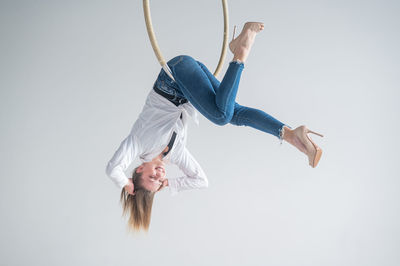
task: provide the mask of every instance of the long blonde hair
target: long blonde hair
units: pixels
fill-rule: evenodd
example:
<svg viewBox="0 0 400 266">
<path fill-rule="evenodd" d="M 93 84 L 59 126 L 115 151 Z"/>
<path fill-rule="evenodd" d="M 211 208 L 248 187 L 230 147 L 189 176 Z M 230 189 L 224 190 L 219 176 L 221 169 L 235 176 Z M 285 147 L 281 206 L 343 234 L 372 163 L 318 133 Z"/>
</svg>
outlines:
<svg viewBox="0 0 400 266">
<path fill-rule="evenodd" d="M 120 197 L 120 201 L 122 205 L 123 210 L 122 215 L 124 216 L 129 215 L 128 228 L 136 232 L 143 230 L 147 232 L 148 231 L 151 219 L 151 213 L 153 201 L 155 193 L 144 189 L 141 185 L 142 178 L 142 173 L 136 173 L 137 168 L 135 168 L 132 175 L 132 179 L 134 186 L 135 191 L 135 195 L 132 195 L 126 192 L 125 189 L 122 189 Z"/>
</svg>

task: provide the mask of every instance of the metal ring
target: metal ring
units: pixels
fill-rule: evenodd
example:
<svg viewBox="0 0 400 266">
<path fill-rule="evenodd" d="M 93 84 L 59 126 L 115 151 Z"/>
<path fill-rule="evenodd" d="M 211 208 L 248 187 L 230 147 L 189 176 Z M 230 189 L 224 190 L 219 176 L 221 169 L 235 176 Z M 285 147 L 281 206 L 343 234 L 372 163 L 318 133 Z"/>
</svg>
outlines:
<svg viewBox="0 0 400 266">
<path fill-rule="evenodd" d="M 143 0 L 143 6 L 146 25 L 147 30 L 150 41 L 154 52 L 160 64 L 170 77 L 174 79 L 166 62 L 161 52 L 156 39 L 152 24 L 149 4 L 149 0 Z M 223 44 L 219 61 L 215 71 L 214 76 L 218 75 L 222 68 L 224 60 L 226 56 L 228 39 L 229 27 L 229 20 L 228 11 L 227 0 L 222 0 L 224 20 L 224 33 Z"/>
</svg>

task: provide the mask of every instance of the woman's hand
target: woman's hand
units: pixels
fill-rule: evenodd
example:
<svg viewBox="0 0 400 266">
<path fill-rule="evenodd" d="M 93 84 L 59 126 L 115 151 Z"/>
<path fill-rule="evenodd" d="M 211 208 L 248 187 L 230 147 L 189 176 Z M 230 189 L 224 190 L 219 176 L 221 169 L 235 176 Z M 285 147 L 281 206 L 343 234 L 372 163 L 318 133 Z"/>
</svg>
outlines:
<svg viewBox="0 0 400 266">
<path fill-rule="evenodd" d="M 134 189 L 134 185 L 132 180 L 130 177 L 128 180 L 128 185 L 127 183 L 124 187 L 124 189 L 127 193 L 131 195 L 135 195 Z"/>
<path fill-rule="evenodd" d="M 158 192 L 165 187 L 168 186 L 168 179 L 164 179 L 162 182 L 162 184 L 158 190 L 156 191 Z"/>
</svg>

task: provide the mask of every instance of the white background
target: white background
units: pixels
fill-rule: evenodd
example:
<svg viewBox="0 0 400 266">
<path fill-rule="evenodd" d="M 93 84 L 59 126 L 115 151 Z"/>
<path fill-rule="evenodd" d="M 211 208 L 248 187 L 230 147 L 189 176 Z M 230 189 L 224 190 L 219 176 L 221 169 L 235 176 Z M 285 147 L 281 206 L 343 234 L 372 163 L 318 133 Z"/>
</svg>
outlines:
<svg viewBox="0 0 400 266">
<path fill-rule="evenodd" d="M 201 116 L 199 128 L 193 122 L 189 126 L 188 147 L 209 177 L 209 189 L 182 192 L 173 197 L 166 190 L 156 194 L 149 234 L 128 234 L 119 203 L 119 191 L 104 173 L 106 164 L 135 121 L 160 69 L 147 37 L 141 1 L 0 1 L 0 163 L 0 265 L 165 265 L 182 266 L 213 265 L 352 266 L 359 265 L 400 266 L 399 169 L 399 115 L 400 5 L 398 1 L 326 1 L 247 1 L 229 0 L 230 38 L 234 24 L 241 29 L 245 21 L 263 21 L 266 29 L 258 35 L 242 75 L 237 101 L 241 104 L 262 109 L 279 120 L 294 127 L 304 124 L 325 136 L 310 135 L 324 151 L 317 169 L 311 168 L 305 155 L 285 141 L 281 147 L 276 137 L 246 127 L 216 126 Z M 203 62 L 213 71 L 218 62 L 223 36 L 222 6 L 220 1 L 151 0 L 154 28 L 161 48 L 167 60 L 179 54 L 187 54 Z M 220 80 L 232 56 L 229 51 Z M 174 178 L 179 173 L 171 166 L 169 177 Z"/>
</svg>

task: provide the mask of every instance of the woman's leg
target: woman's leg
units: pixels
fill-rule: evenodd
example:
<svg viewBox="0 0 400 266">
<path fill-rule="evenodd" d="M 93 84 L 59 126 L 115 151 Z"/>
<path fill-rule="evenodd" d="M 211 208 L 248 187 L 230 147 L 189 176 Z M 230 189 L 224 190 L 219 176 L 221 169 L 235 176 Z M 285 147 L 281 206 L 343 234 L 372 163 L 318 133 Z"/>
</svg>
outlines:
<svg viewBox="0 0 400 266">
<path fill-rule="evenodd" d="M 289 125 L 283 123 L 261 110 L 243 106 L 235 102 L 234 109 L 234 113 L 230 123 L 239 126 L 249 126 L 256 129 L 273 135 L 279 138 L 281 145 L 284 140 L 291 144 L 309 157 L 309 163 L 313 168 L 317 165 L 322 152 L 316 153 L 315 147 L 317 147 L 316 144 L 305 140 L 304 132 L 305 126 L 300 126 L 293 130 Z M 209 79 L 215 91 L 217 92 L 219 87 L 219 82 L 207 68 L 205 65 L 198 61 L 198 63 Z"/>
<path fill-rule="evenodd" d="M 288 125 L 283 123 L 261 110 L 249 107 L 246 107 L 234 102 L 241 73 L 242 67 L 238 69 L 234 67 L 236 62 L 231 62 L 226 75 L 221 83 L 217 80 L 205 66 L 201 62 L 190 59 L 191 63 L 186 65 L 189 69 L 188 77 L 195 72 L 198 79 L 194 79 L 194 83 L 202 84 L 207 86 L 194 86 L 182 87 L 184 94 L 201 113 L 215 123 L 222 125 L 229 123 L 239 126 L 249 126 L 256 129 L 273 135 L 279 138 L 281 145 L 284 140 L 291 144 L 308 156 L 310 166 L 316 167 L 323 151 L 305 134 L 309 131 L 304 125 L 293 129 Z M 209 115 L 221 112 L 213 101 L 225 99 L 216 97 L 222 92 L 229 96 L 226 99 L 233 102 L 233 114 L 231 108 L 232 102 L 222 103 L 221 106 L 229 107 L 224 114 L 217 116 Z M 222 86 L 224 81 L 228 81 L 224 84 L 234 84 L 231 88 Z M 176 81 L 180 83 L 180 87 L 185 84 L 180 81 Z M 196 100 L 196 95 L 200 95 Z M 229 117 L 232 118 L 228 121 Z"/>
<path fill-rule="evenodd" d="M 186 98 L 205 116 L 216 124 L 223 125 L 230 122 L 234 112 L 235 100 L 238 88 L 241 73 L 244 67 L 244 62 L 248 56 L 255 39 L 256 34 L 261 31 L 264 27 L 263 23 L 255 22 L 247 22 L 242 31 L 236 39 L 231 42 L 229 46 L 234 56 L 222 81 L 219 85 L 218 89 L 214 89 L 213 85 L 196 60 L 188 56 L 179 56 L 172 59 L 168 63 L 177 84 Z"/>
<path fill-rule="evenodd" d="M 256 129 L 273 135 L 279 138 L 282 143 L 282 131 L 284 126 L 291 128 L 290 126 L 281 122 L 270 115 L 261 110 L 249 107 L 243 106 L 235 102 L 234 107 L 234 113 L 230 122 L 231 124 L 239 126 L 249 126 Z M 218 91 L 219 85 L 220 83 L 215 77 L 207 68 L 203 63 L 197 61 L 200 66 L 210 81 L 215 91 Z"/>
<path fill-rule="evenodd" d="M 309 164 L 314 168 L 318 163 L 322 152 L 318 146 L 319 153 L 315 148 L 318 145 L 310 141 L 305 140 L 304 130 L 307 130 L 304 125 L 293 129 L 288 125 L 283 123 L 261 110 L 243 106 L 235 103 L 233 116 L 230 122 L 231 124 L 239 126 L 249 126 L 256 129 L 273 135 L 279 138 L 281 145 L 284 140 L 294 146 L 309 157 Z M 219 82 L 209 70 L 201 62 L 197 61 L 198 63 L 209 79 L 215 91 L 217 92 L 219 87 Z"/>
<path fill-rule="evenodd" d="M 178 56 L 168 63 L 173 70 L 175 79 L 186 98 L 207 118 L 211 121 L 219 125 L 224 125 L 227 123 L 240 126 L 248 126 L 276 136 L 282 141 L 282 130 L 285 125 L 290 128 L 289 126 L 281 122 L 263 111 L 253 108 L 242 106 L 235 102 L 236 95 L 241 71 L 243 68 L 242 64 L 235 62 L 231 62 L 222 82 L 219 82 L 203 63 L 196 61 L 192 58 L 187 56 Z M 182 76 L 175 77 L 179 72 Z M 180 68 L 175 67 L 180 64 Z"/>
</svg>

